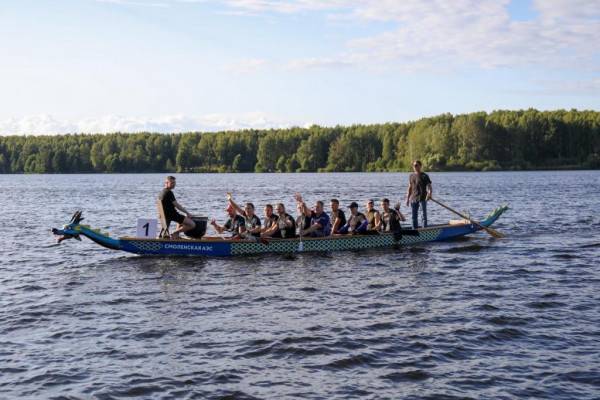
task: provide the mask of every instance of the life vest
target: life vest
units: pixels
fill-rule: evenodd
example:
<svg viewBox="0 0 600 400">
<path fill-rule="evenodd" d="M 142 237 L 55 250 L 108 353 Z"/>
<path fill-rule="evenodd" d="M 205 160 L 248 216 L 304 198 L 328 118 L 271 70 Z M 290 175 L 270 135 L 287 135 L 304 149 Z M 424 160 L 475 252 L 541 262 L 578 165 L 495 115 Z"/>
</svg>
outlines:
<svg viewBox="0 0 600 400">
<path fill-rule="evenodd" d="M 366 219 L 366 216 L 362 213 L 358 212 L 357 215 L 352 215 L 352 213 L 348 219 L 348 224 L 350 228 L 350 230 L 353 230 L 357 228 L 362 222 L 362 221 Z"/>
</svg>

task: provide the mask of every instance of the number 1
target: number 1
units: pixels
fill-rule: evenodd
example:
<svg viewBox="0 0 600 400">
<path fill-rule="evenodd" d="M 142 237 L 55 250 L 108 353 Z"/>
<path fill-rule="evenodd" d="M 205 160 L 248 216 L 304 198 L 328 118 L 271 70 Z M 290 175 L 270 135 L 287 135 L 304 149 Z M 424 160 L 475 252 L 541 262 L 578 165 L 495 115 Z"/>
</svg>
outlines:
<svg viewBox="0 0 600 400">
<path fill-rule="evenodd" d="M 147 224 L 143 225 L 143 228 L 145 228 L 145 236 L 148 236 L 149 230 L 149 223 L 145 223 Z"/>
</svg>

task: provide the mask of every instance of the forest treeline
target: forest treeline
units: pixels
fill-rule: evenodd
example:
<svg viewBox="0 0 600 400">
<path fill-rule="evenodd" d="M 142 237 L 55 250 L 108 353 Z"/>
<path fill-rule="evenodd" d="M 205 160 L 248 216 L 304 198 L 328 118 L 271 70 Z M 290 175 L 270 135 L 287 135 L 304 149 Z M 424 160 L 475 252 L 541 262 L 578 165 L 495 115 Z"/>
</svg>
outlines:
<svg viewBox="0 0 600 400">
<path fill-rule="evenodd" d="M 499 170 L 563 168 L 600 168 L 600 112 L 571 110 L 545 111 L 530 110 L 481 112 L 459 115 L 445 114 L 410 122 L 347 126 L 233 131 L 210 133 L 159 134 L 155 133 L 36 136 L 0 136 L 0 173 L 207 172 L 298 172 L 321 171 L 392 171 L 409 169 L 412 159 L 420 159 L 427 170 Z"/>
</svg>

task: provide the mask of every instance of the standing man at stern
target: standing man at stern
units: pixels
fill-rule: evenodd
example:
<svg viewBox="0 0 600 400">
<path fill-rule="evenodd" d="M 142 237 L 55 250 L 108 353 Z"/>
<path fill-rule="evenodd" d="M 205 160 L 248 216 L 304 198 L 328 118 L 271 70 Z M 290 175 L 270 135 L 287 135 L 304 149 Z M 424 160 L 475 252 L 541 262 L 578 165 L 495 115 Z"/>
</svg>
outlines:
<svg viewBox="0 0 600 400">
<path fill-rule="evenodd" d="M 413 163 L 413 172 L 409 177 L 409 184 L 406 195 L 406 205 L 411 205 L 412 213 L 412 220 L 413 230 L 418 228 L 418 216 L 419 206 L 422 210 L 422 215 L 423 227 L 427 227 L 427 200 L 431 199 L 432 195 L 432 183 L 428 175 L 422 171 L 422 162 L 416 159 Z"/>
<path fill-rule="evenodd" d="M 177 202 L 172 191 L 176 185 L 176 178 L 173 176 L 167 176 L 164 184 L 164 188 L 159 195 L 159 200 L 161 201 L 164 213 L 167 220 L 167 224 L 171 221 L 175 221 L 177 224 L 176 230 L 171 234 L 171 238 L 175 239 L 179 238 L 179 234 L 182 232 L 187 232 L 195 227 L 195 222 L 191 219 L 192 215 L 182 206 Z M 179 210 L 186 214 L 184 216 L 176 211 Z"/>
</svg>

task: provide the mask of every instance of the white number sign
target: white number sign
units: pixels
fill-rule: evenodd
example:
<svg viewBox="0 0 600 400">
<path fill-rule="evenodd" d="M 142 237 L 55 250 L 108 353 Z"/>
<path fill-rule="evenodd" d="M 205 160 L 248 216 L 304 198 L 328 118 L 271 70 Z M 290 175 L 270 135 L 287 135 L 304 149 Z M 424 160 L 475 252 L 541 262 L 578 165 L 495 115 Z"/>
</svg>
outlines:
<svg viewBox="0 0 600 400">
<path fill-rule="evenodd" d="M 157 232 L 157 219 L 141 219 L 141 218 L 137 220 L 137 232 L 136 236 L 143 238 L 156 238 Z"/>
</svg>

